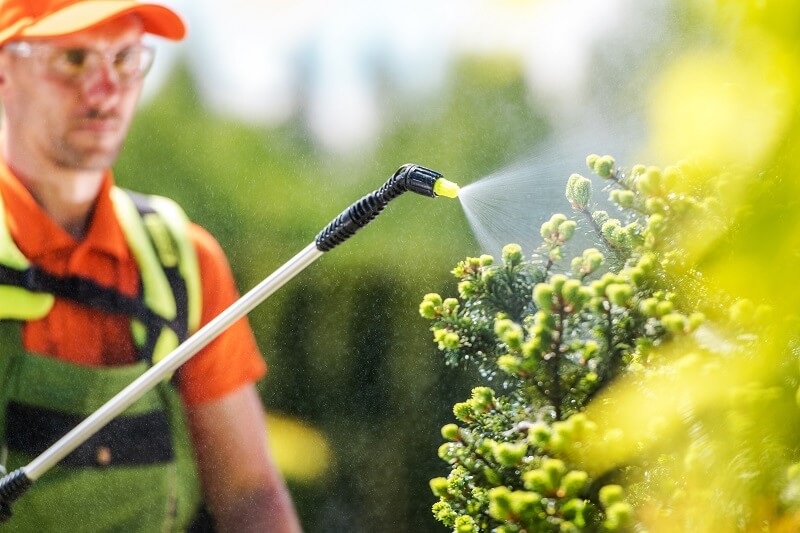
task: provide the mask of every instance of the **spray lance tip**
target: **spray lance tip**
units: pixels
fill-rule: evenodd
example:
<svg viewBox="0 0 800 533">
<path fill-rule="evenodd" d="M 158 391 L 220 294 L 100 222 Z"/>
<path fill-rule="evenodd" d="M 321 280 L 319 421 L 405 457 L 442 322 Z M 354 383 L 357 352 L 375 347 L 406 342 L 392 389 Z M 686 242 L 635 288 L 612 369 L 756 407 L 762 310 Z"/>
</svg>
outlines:
<svg viewBox="0 0 800 533">
<path fill-rule="evenodd" d="M 328 251 L 343 242 L 375 218 L 390 201 L 405 192 L 410 191 L 424 196 L 431 197 L 443 196 L 455 199 L 460 190 L 458 185 L 443 178 L 442 174 L 434 170 L 414 164 L 407 164 L 400 167 L 394 174 L 383 186 L 357 201 L 344 211 L 329 224 L 317 235 L 316 244 L 318 250 L 324 252 Z"/>
<path fill-rule="evenodd" d="M 460 188 L 457 184 L 446 179 L 442 177 L 436 180 L 433 189 L 434 193 L 438 196 L 443 196 L 449 198 L 457 198 L 459 194 Z"/>
</svg>

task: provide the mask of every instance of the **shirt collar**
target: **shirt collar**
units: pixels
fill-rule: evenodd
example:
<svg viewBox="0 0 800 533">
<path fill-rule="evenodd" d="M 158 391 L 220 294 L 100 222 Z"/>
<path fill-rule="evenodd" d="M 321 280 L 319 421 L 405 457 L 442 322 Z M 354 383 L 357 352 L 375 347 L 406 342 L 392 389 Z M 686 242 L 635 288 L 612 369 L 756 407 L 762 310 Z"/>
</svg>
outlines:
<svg viewBox="0 0 800 533">
<path fill-rule="evenodd" d="M 87 234 L 82 241 L 77 241 L 54 221 L 36 201 L 30 193 L 8 167 L 4 161 L 0 160 L 0 191 L 7 214 L 6 218 L 11 237 L 25 256 L 31 260 L 56 251 L 73 251 L 80 247 L 100 251 L 118 259 L 125 259 L 129 254 L 125 239 L 116 217 L 110 193 L 114 183 L 111 171 L 106 172 L 96 200 Z"/>
</svg>

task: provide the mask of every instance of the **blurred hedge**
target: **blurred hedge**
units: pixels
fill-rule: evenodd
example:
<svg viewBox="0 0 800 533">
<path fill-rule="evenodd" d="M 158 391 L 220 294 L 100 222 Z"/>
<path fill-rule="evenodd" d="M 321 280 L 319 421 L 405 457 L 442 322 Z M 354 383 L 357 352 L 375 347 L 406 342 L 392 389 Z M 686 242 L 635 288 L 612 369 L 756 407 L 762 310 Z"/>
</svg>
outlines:
<svg viewBox="0 0 800 533">
<path fill-rule="evenodd" d="M 428 479 L 445 471 L 436 455 L 441 425 L 450 420 L 452 404 L 463 398 L 476 379 L 461 369 L 447 369 L 430 339 L 426 324 L 416 312 L 425 291 L 455 292 L 448 270 L 466 255 L 480 254 L 457 202 L 409 196 L 398 199 L 378 219 L 343 246 L 325 255 L 249 316 L 271 372 L 260 386 L 267 410 L 299 417 L 328 436 L 335 459 L 323 478 L 313 483 L 288 480 L 306 531 L 423 531 L 439 529 L 431 517 Z M 463 185 L 499 168 L 532 147 L 544 134 L 544 121 L 532 111 L 515 64 L 468 60 L 456 71 L 449 95 L 429 105 L 423 116 L 415 115 L 388 92 L 385 101 L 391 117 L 376 149 L 357 159 L 333 158 L 317 151 L 298 122 L 272 131 L 243 126 L 210 113 L 199 101 L 187 72 L 180 69 L 158 98 L 140 111 L 115 174 L 119 184 L 138 190 L 170 196 L 182 204 L 191 218 L 211 230 L 226 251 L 243 293 L 313 240 L 319 230 L 352 202 L 381 185 L 402 163 L 415 162 L 438 170 Z"/>
</svg>

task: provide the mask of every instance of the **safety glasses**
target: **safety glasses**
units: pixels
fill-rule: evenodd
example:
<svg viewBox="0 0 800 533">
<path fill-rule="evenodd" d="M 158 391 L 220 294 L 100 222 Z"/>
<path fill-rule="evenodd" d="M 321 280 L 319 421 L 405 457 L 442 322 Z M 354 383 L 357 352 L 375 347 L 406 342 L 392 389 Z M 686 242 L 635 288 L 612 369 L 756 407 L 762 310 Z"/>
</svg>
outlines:
<svg viewBox="0 0 800 533">
<path fill-rule="evenodd" d="M 38 61 L 48 75 L 72 83 L 79 83 L 95 74 L 105 63 L 115 73 L 120 84 L 127 85 L 142 79 L 152 66 L 155 52 L 154 48 L 138 43 L 114 52 L 102 52 L 94 49 L 82 48 L 60 47 L 41 42 L 14 41 L 5 45 L 3 49 L 19 57 L 32 58 Z"/>
</svg>

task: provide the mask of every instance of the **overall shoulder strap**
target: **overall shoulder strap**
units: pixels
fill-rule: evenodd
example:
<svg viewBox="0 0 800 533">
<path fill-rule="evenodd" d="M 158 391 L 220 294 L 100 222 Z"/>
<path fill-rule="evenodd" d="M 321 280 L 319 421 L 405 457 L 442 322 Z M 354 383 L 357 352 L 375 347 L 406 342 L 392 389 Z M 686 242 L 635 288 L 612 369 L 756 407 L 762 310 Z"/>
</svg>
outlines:
<svg viewBox="0 0 800 533">
<path fill-rule="evenodd" d="M 8 228 L 2 196 L 0 196 L 0 320 L 6 319 L 19 320 L 33 320 L 41 318 L 49 312 L 54 302 L 54 298 L 52 294 L 39 293 L 32 290 L 31 265 L 13 241 Z"/>
<path fill-rule="evenodd" d="M 146 306 L 171 321 L 172 327 L 155 330 L 135 320 L 132 325 L 135 340 L 150 354 L 153 362 L 157 362 L 166 355 L 198 328 L 200 319 L 201 299 L 199 268 L 195 250 L 188 235 L 188 219 L 176 203 L 163 197 L 144 195 L 114 187 L 112 197 L 117 215 L 129 246 L 140 268 L 142 283 L 142 295 Z"/>
</svg>

